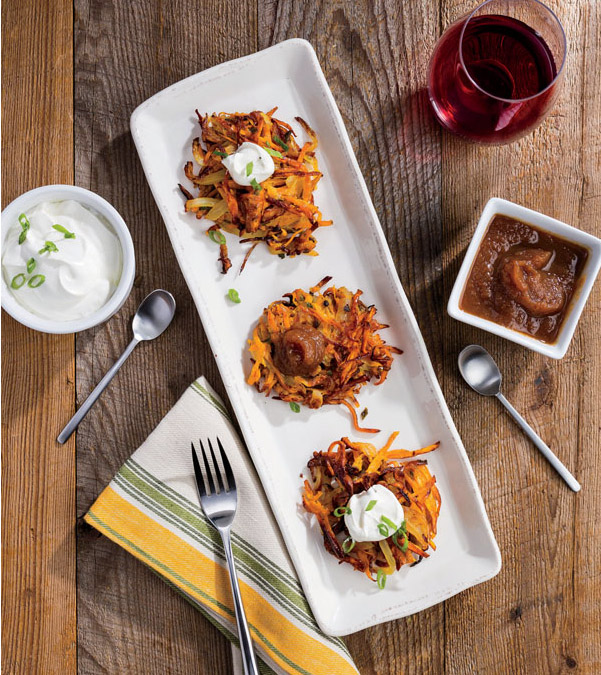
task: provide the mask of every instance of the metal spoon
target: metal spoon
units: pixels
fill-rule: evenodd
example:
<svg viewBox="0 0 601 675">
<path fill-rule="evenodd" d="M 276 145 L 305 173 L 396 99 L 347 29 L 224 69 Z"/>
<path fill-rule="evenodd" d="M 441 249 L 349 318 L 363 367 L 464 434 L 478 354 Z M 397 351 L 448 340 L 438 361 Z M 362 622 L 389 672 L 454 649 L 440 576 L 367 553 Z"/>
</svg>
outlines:
<svg viewBox="0 0 601 675">
<path fill-rule="evenodd" d="M 578 492 L 581 488 L 580 484 L 558 458 L 507 400 L 500 391 L 502 378 L 499 368 L 488 352 L 482 347 L 478 345 L 470 345 L 459 353 L 458 362 L 459 369 L 463 377 L 470 387 L 480 394 L 487 396 L 496 396 L 501 402 L 525 433 L 573 491 Z"/>
<path fill-rule="evenodd" d="M 133 339 L 119 358 L 94 389 L 76 413 L 66 425 L 57 438 L 58 443 L 65 443 L 96 401 L 136 346 L 140 341 L 151 340 L 161 335 L 171 322 L 175 312 L 176 303 L 172 295 L 165 290 L 157 289 L 152 292 L 142 301 L 132 321 Z"/>
</svg>

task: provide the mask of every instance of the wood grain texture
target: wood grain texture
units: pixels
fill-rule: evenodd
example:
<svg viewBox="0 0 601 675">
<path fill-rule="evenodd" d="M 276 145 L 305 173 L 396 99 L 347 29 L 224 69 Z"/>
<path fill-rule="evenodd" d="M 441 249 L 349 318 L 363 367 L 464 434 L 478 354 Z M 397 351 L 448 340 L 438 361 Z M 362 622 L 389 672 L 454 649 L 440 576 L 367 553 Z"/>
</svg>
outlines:
<svg viewBox="0 0 601 675">
<path fill-rule="evenodd" d="M 78 671 L 82 673 L 228 673 L 231 669 L 230 649 L 222 634 L 137 561 L 84 524 L 81 517 L 115 472 L 173 405 L 191 379 L 203 372 L 223 396 L 218 372 L 139 163 L 129 132 L 129 115 L 138 104 L 167 85 L 203 69 L 291 37 L 304 37 L 313 43 L 339 107 L 450 408 L 471 459 L 503 557 L 503 569 L 496 578 L 417 615 L 352 635 L 347 641 L 362 674 L 601 672 L 601 567 L 597 550 L 601 529 L 601 283 L 594 288 L 567 356 L 559 363 L 447 318 L 444 307 L 484 203 L 492 196 L 502 196 L 601 235 L 601 6 L 594 0 L 548 0 L 564 24 L 570 46 L 563 94 L 548 120 L 530 136 L 506 147 L 482 148 L 442 132 L 433 119 L 425 91 L 427 61 L 443 28 L 475 4 L 469 0 L 276 0 L 183 2 L 76 0 L 74 17 L 56 3 L 3 3 L 3 156 L 24 158 L 2 181 L 4 203 L 34 185 L 65 179 L 96 191 L 113 203 L 130 225 L 138 259 L 135 287 L 125 306 L 108 324 L 78 335 L 74 392 L 73 339 L 38 335 L 5 318 L 3 359 L 3 489 L 4 554 L 3 663 L 7 672 L 74 672 L 73 440 L 57 454 L 52 439 L 77 400 L 79 405 L 129 341 L 130 318 L 140 300 L 156 286 L 174 292 L 179 312 L 165 337 L 137 349 L 77 434 Z M 496 402 L 478 397 L 460 380 L 455 363 L 459 350 L 473 341 L 484 345 L 496 358 L 504 374 L 504 392 L 583 483 L 578 496 L 568 491 Z M 51 163 L 44 159 L 33 125 L 60 150 Z M 40 119 L 24 104 L 23 87 L 45 106 Z M 70 31 L 74 28 L 74 119 L 71 115 Z M 22 36 L 52 34 L 52 40 L 25 41 Z M 21 471 L 39 461 L 44 473 Z M 39 502 L 52 505 L 52 513 L 37 508 Z"/>
<path fill-rule="evenodd" d="M 74 336 L 45 335 L 26 328 L 4 313 L 2 317 L 2 581 L 2 671 L 8 674 L 74 673 L 76 664 L 75 521 L 75 440 L 61 447 L 54 441 L 59 429 L 74 411 Z M 2 201 L 4 206 L 25 191 L 44 184 L 73 182 L 72 14 L 70 2 L 59 0 L 53 3 L 27 1 L 2 4 Z M 52 43 L 44 38 L 51 33 Z"/>
<path fill-rule="evenodd" d="M 131 296 L 119 313 L 104 325 L 77 336 L 77 397 L 79 405 L 130 341 L 131 317 L 143 297 L 155 288 L 166 288 L 176 297 L 177 315 L 165 335 L 155 342 L 140 345 L 80 427 L 77 440 L 78 464 L 78 668 L 80 673 L 228 673 L 231 668 L 230 644 L 205 618 L 138 561 L 84 523 L 82 517 L 119 468 L 171 408 L 192 380 L 203 373 L 224 396 L 217 368 L 138 159 L 129 130 L 129 117 L 137 105 L 168 85 L 222 61 L 254 51 L 257 28 L 254 3 L 242 8 L 233 2 L 115 3 L 79 0 L 75 4 L 75 113 L 76 183 L 103 195 L 118 209 L 130 227 L 137 256 L 136 278 Z"/>
<path fill-rule="evenodd" d="M 503 556 L 503 570 L 494 580 L 445 602 L 446 665 L 450 672 L 496 672 L 501 665 L 504 672 L 568 672 L 574 669 L 595 674 L 600 668 L 599 630 L 600 566 L 588 543 L 599 538 L 599 528 L 588 516 L 599 511 L 600 482 L 598 449 L 600 400 L 598 391 L 600 368 L 599 311 L 600 286 L 596 285 L 566 358 L 554 361 L 445 317 L 445 352 L 444 391 L 474 467 Z M 447 134 L 443 135 L 442 196 L 444 227 L 443 272 L 446 299 L 482 208 L 490 196 L 503 196 L 599 235 L 601 230 L 598 189 L 591 187 L 599 181 L 599 138 L 601 117 L 594 103 L 599 96 L 592 83 L 592 70 L 600 64 L 599 3 L 551 2 L 563 22 L 570 45 L 562 96 L 547 121 L 532 134 L 509 146 L 486 148 L 468 144 Z M 495 401 L 484 399 L 467 390 L 453 366 L 458 351 L 469 342 L 480 342 L 493 354 L 503 371 L 505 394 L 579 478 L 584 488 L 578 495 L 570 492 Z M 444 24 L 472 5 L 443 2 Z"/>
</svg>

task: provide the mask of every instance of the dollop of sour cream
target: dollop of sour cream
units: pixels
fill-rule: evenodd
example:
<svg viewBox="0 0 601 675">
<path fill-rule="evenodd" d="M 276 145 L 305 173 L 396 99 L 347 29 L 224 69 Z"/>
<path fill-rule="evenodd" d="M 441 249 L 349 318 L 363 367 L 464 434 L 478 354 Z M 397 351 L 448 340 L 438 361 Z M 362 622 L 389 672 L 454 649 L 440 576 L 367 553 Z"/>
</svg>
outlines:
<svg viewBox="0 0 601 675">
<path fill-rule="evenodd" d="M 393 529 L 382 520 L 382 516 L 395 524 L 397 529 L 401 527 L 404 517 L 403 508 L 392 491 L 380 484 L 375 484 L 366 491 L 353 495 L 348 503 L 351 513 L 346 513 L 344 517 L 346 526 L 352 539 L 357 542 L 372 541 L 382 541 L 393 534 Z M 378 527 L 383 523 L 388 531 L 387 535 L 383 534 Z M 373 501 L 372 508 L 366 510 Z"/>
<path fill-rule="evenodd" d="M 21 305 L 39 317 L 59 321 L 76 320 L 90 315 L 102 307 L 113 294 L 120 280 L 122 269 L 122 249 L 118 237 L 108 224 L 74 199 L 57 202 L 42 202 L 25 213 L 26 220 L 16 220 L 7 232 L 3 243 L 2 270 L 8 289 Z M 21 245 L 19 240 L 25 230 L 24 223 L 30 224 Z"/>
<path fill-rule="evenodd" d="M 245 186 L 252 186 L 254 181 L 259 184 L 271 176 L 275 170 L 275 166 L 272 158 L 266 150 L 257 144 L 250 142 L 243 142 L 234 153 L 222 159 L 222 163 L 229 172 L 231 177 L 238 185 Z"/>
</svg>

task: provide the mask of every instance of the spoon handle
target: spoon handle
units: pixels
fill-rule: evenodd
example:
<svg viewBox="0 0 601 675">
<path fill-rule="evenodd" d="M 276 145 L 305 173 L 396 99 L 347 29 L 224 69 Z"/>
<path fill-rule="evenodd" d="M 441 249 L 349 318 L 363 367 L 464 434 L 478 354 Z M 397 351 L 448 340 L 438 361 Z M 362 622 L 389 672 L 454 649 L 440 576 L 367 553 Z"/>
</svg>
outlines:
<svg viewBox="0 0 601 675">
<path fill-rule="evenodd" d="M 547 460 L 573 491 L 577 492 L 581 489 L 581 485 L 547 445 L 542 440 L 538 435 L 526 421 L 500 392 L 496 396 L 501 402 L 519 425 L 525 433 Z"/>
<path fill-rule="evenodd" d="M 57 438 L 58 443 L 64 444 L 75 430 L 79 424 L 99 397 L 139 342 L 138 338 L 134 338 L 129 344 L 119 358 L 100 381 L 62 431 Z"/>
</svg>

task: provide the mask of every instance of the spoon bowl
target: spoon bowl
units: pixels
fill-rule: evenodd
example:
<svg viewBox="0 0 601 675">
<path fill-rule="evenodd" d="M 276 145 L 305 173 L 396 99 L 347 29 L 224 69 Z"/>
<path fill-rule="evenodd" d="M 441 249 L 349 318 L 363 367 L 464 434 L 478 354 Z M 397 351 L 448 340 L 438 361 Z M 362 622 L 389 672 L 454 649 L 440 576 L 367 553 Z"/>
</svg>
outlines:
<svg viewBox="0 0 601 675">
<path fill-rule="evenodd" d="M 462 350 L 458 358 L 458 364 L 461 374 L 470 387 L 480 394 L 487 396 L 494 396 L 499 395 L 502 381 L 502 375 L 496 363 L 487 351 L 482 347 L 478 345 L 470 345 Z"/>
<path fill-rule="evenodd" d="M 135 338 L 140 341 L 154 339 L 161 335 L 171 322 L 174 316 L 176 304 L 172 294 L 162 289 L 157 289 L 149 294 L 141 303 L 132 321 L 132 330 Z"/>
</svg>

